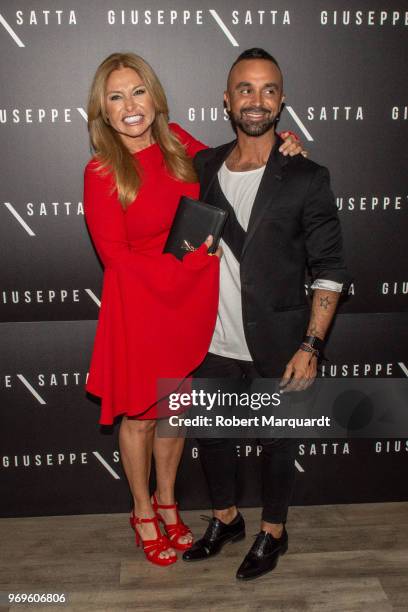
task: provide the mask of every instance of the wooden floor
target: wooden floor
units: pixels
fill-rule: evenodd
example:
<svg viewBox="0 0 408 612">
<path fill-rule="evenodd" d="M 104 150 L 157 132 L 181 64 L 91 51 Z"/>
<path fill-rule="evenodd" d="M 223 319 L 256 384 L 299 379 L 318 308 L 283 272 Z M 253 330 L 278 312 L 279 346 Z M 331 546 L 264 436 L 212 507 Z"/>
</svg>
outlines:
<svg viewBox="0 0 408 612">
<path fill-rule="evenodd" d="M 171 568 L 158 568 L 145 561 L 144 556 L 134 545 L 134 539 L 125 514 L 11 519 L 0 519 L 1 572 L 0 577 L 0 592 L 67 593 L 69 603 L 64 606 L 48 605 L 0 606 L 0 610 L 57 610 L 112 611 L 132 610 L 169 612 L 174 610 L 193 611 L 347 612 L 408 612 L 408 503 L 291 507 L 288 525 L 289 551 L 281 560 L 275 571 L 255 581 L 240 583 L 235 580 L 235 571 L 258 530 L 259 510 L 245 509 L 243 513 L 247 522 L 247 536 L 245 541 L 227 545 L 219 555 L 205 562 L 188 564 L 180 560 Z M 206 527 L 198 512 L 183 512 L 183 517 L 198 536 Z"/>
</svg>

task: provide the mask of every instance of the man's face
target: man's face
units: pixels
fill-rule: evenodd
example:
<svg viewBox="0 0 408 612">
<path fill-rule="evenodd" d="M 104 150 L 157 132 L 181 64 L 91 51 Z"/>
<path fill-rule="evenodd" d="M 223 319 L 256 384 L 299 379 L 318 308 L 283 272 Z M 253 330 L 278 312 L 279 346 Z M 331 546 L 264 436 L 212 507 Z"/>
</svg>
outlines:
<svg viewBox="0 0 408 612">
<path fill-rule="evenodd" d="M 228 88 L 224 95 L 225 103 L 235 125 L 246 134 L 250 136 L 261 136 L 273 128 L 276 118 L 280 112 L 283 100 L 282 77 L 280 70 L 272 61 L 260 59 L 241 60 L 232 70 L 228 82 Z"/>
</svg>

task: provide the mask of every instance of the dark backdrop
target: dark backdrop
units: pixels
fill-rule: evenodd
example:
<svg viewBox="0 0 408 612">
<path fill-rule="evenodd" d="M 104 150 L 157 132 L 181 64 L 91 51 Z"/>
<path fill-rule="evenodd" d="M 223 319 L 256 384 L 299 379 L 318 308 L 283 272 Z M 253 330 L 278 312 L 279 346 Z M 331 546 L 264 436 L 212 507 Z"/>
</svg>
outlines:
<svg viewBox="0 0 408 612">
<path fill-rule="evenodd" d="M 171 119 L 211 146 L 233 139 L 223 111 L 222 98 L 228 67 L 243 49 L 261 45 L 278 58 L 284 72 L 287 103 L 279 128 L 294 130 L 304 142 L 311 158 L 329 167 L 343 227 L 348 264 L 355 280 L 348 300 L 341 307 L 327 350 L 326 376 L 362 374 L 395 377 L 408 376 L 407 322 L 408 281 L 407 258 L 407 145 L 408 98 L 405 78 L 408 22 L 407 2 L 362 1 L 352 10 L 349 2 L 315 0 L 236 3 L 154 0 L 147 2 L 65 1 L 2 0 L 0 11 L 0 57 L 2 84 L 0 96 L 1 172 L 1 263 L 0 314 L 2 386 L 0 472 L 3 516 L 60 513 L 123 511 L 128 508 L 128 493 L 118 458 L 117 432 L 101 432 L 97 424 L 99 408 L 83 393 L 101 294 L 102 272 L 85 227 L 82 204 L 82 170 L 90 156 L 85 113 L 89 85 L 97 65 L 112 51 L 134 50 L 152 63 L 165 87 L 171 108 Z M 293 503 L 325 503 L 408 499 L 404 475 L 408 454 L 408 441 L 353 440 L 349 441 L 300 441 L 297 461 L 298 483 Z M 194 443 L 188 442 L 179 477 L 179 497 L 184 507 L 206 507 L 208 502 Z M 259 448 L 239 442 L 243 504 L 258 504 Z"/>
</svg>

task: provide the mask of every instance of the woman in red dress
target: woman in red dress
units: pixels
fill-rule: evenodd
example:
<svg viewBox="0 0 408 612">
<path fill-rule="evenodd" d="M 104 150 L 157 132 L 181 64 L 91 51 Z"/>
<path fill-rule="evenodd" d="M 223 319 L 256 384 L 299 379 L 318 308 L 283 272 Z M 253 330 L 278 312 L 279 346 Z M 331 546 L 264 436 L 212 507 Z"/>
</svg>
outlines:
<svg viewBox="0 0 408 612">
<path fill-rule="evenodd" d="M 211 237 L 195 251 L 187 254 L 181 263 L 172 254 L 161 254 L 181 195 L 198 198 L 199 188 L 192 161 L 195 154 L 205 146 L 175 124 L 168 124 L 168 108 L 165 93 L 152 68 L 139 55 L 114 53 L 97 68 L 91 89 L 88 108 L 89 132 L 95 155 L 85 168 L 84 203 L 86 221 L 93 241 L 104 268 L 104 275 L 101 307 L 86 390 L 102 399 L 100 424 L 112 424 L 117 416 L 122 415 L 119 436 L 121 458 L 134 500 L 130 523 L 135 530 L 137 543 L 142 542 L 147 559 L 157 565 L 169 565 L 178 560 L 174 549 L 185 550 L 192 545 L 192 533 L 180 518 L 174 498 L 174 482 L 184 443 L 183 437 L 163 438 L 157 435 L 158 402 L 157 383 L 160 379 L 184 379 L 201 363 L 208 349 L 215 324 L 218 301 L 220 249 L 213 258 L 208 255 Z M 149 495 L 149 479 L 152 455 L 155 460 L 157 487 L 154 496 Z M 163 522 L 166 535 L 160 532 L 159 520 Z"/>
<path fill-rule="evenodd" d="M 87 224 L 95 246 L 104 266 L 102 302 L 86 391 L 102 398 L 101 424 L 112 424 L 117 415 L 123 415 L 119 432 L 121 458 L 134 499 L 134 508 L 131 519 L 138 542 L 142 539 L 147 559 L 159 565 L 169 565 L 177 560 L 174 549 L 184 550 L 192 545 L 191 531 L 181 522 L 174 499 L 174 482 L 183 447 L 183 437 L 163 438 L 156 435 L 157 404 L 157 381 L 161 378 L 184 378 L 198 366 L 206 354 L 215 324 L 218 300 L 219 256 L 211 257 L 206 253 L 211 240 L 180 261 L 170 254 L 161 254 L 181 195 L 197 198 L 199 190 L 192 162 L 193 155 L 204 146 L 176 125 L 169 125 L 167 101 L 161 85 L 150 66 L 139 57 L 132 54 L 113 54 L 98 67 L 91 90 L 88 111 L 89 128 L 95 156 L 85 168 L 84 206 Z M 148 486 L 152 454 L 156 464 L 157 488 L 154 498 L 150 498 Z M 167 537 L 160 533 L 158 518 L 164 519 Z"/>
</svg>

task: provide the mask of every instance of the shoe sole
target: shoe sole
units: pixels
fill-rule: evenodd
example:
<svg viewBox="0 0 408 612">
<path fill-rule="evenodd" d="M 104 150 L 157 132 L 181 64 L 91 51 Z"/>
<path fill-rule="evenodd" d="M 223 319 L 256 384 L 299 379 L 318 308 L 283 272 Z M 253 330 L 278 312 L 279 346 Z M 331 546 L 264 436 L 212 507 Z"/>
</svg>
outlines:
<svg viewBox="0 0 408 612">
<path fill-rule="evenodd" d="M 253 576 L 244 577 L 240 577 L 236 576 L 236 579 L 240 581 L 247 581 L 254 580 L 258 578 L 263 576 L 272 571 L 277 567 L 279 560 L 279 558 L 285 554 L 287 552 L 288 548 L 288 544 L 286 542 L 286 545 L 282 548 L 277 557 L 276 560 L 275 564 L 271 567 Z"/>
<path fill-rule="evenodd" d="M 220 554 L 224 546 L 229 543 L 234 543 L 242 540 L 246 537 L 246 533 L 245 531 L 238 534 L 237 534 L 230 539 L 226 540 L 221 546 L 219 550 L 215 553 L 212 554 L 205 557 L 199 558 L 186 559 L 182 556 L 182 560 L 186 562 L 196 562 L 205 561 L 216 556 Z"/>
</svg>

